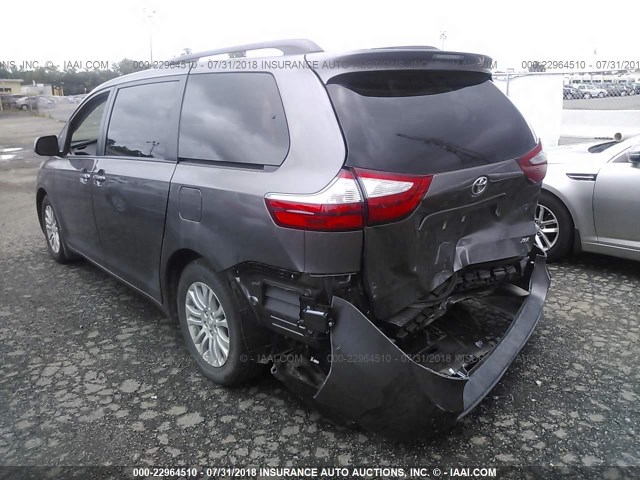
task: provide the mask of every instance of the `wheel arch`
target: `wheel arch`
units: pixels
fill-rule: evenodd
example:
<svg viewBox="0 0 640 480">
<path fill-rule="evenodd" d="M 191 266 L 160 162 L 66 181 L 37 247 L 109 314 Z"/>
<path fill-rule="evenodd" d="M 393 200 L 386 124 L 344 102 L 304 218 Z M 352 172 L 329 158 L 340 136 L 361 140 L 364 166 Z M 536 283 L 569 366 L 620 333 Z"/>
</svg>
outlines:
<svg viewBox="0 0 640 480">
<path fill-rule="evenodd" d="M 171 318 L 177 319 L 177 307 L 175 295 L 182 272 L 186 266 L 195 260 L 205 258 L 201 254 L 189 248 L 182 248 L 173 252 L 168 258 L 162 271 L 162 285 L 161 285 L 164 307 Z"/>
<path fill-rule="evenodd" d="M 551 196 L 556 198 L 567 210 L 575 227 L 577 228 L 575 219 L 576 219 L 575 213 L 571 204 L 559 191 L 554 188 L 550 187 L 544 184 L 541 190 L 541 194 L 547 194 Z"/>
<path fill-rule="evenodd" d="M 164 310 L 174 321 L 179 322 L 177 300 L 176 296 L 181 275 L 185 268 L 195 260 L 200 260 L 211 268 L 211 263 L 206 256 L 191 248 L 180 248 L 170 254 L 162 270 L 161 283 Z M 242 335 L 244 344 L 251 354 L 258 352 L 266 353 L 271 347 L 273 333 L 259 324 L 252 309 L 248 306 L 247 299 L 235 288 L 231 287 L 231 292 L 240 303 L 238 307 L 242 316 L 252 321 L 252 328 L 250 333 L 245 325 L 242 326 Z M 212 271 L 218 272 L 213 268 Z"/>
<path fill-rule="evenodd" d="M 42 219 L 42 205 L 44 198 L 47 194 L 46 190 L 44 188 L 40 187 L 37 191 L 36 196 L 36 202 L 38 221 L 41 228 L 44 232 L 43 226 Z"/>
<path fill-rule="evenodd" d="M 541 190 L 541 196 L 545 194 L 549 195 L 554 198 L 563 205 L 569 215 L 570 218 L 573 225 L 573 228 L 571 232 L 571 248 L 573 252 L 580 251 L 582 248 L 581 244 L 581 240 L 580 230 L 577 224 L 575 219 L 576 217 L 569 202 L 558 193 L 555 189 L 549 188 L 545 185 Z"/>
</svg>

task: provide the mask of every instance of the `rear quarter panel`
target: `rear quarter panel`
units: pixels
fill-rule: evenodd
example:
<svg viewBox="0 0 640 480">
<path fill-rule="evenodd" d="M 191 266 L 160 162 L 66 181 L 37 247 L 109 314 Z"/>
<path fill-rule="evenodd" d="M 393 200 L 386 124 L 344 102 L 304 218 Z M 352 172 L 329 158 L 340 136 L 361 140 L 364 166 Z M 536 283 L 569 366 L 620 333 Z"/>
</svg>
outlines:
<svg viewBox="0 0 640 480">
<path fill-rule="evenodd" d="M 258 262 L 281 268 L 318 274 L 351 272 L 359 267 L 362 244 L 362 233 L 318 234 L 279 227 L 273 221 L 266 207 L 264 198 L 267 193 L 314 193 L 326 186 L 336 175 L 344 163 L 346 153 L 343 138 L 325 89 L 312 71 L 307 69 L 282 69 L 273 72 L 280 92 L 286 115 L 290 139 L 290 149 L 282 165 L 276 168 L 270 167 L 261 170 L 221 166 L 203 162 L 179 162 L 170 187 L 162 265 L 166 265 L 172 253 L 181 248 L 189 248 L 204 256 L 215 270 L 220 271 L 243 262 Z M 187 220 L 180 215 L 179 198 L 182 186 L 201 191 L 201 221 Z"/>
</svg>

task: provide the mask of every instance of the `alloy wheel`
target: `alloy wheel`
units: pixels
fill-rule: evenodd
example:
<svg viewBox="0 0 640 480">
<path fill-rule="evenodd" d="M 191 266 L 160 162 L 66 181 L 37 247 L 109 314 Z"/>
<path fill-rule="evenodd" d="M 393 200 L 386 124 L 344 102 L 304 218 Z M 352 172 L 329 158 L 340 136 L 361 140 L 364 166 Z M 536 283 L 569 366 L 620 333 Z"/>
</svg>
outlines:
<svg viewBox="0 0 640 480">
<path fill-rule="evenodd" d="M 535 222 L 538 231 L 537 232 L 535 240 L 537 245 L 545 252 L 551 249 L 557 243 L 559 236 L 559 223 L 557 217 L 550 209 L 543 205 L 538 204 L 536 209 Z"/>
<path fill-rule="evenodd" d="M 45 227 L 47 238 L 49 245 L 54 253 L 58 254 L 60 250 L 60 235 L 57 220 L 50 204 L 45 207 Z"/>
<path fill-rule="evenodd" d="M 188 329 L 192 340 L 198 352 L 207 363 L 215 367 L 220 367 L 224 365 L 229 357 L 230 335 L 226 315 L 218 298 L 210 287 L 201 282 L 194 282 L 187 290 L 185 302 L 185 313 Z"/>
</svg>

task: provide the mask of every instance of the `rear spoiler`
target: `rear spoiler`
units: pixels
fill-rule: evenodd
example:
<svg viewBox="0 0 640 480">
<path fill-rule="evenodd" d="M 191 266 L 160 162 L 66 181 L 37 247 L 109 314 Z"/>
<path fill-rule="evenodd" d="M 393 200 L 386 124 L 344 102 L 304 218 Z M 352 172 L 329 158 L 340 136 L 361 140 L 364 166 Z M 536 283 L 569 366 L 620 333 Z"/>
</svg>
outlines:
<svg viewBox="0 0 640 480">
<path fill-rule="evenodd" d="M 477 72 L 487 74 L 490 79 L 493 62 L 492 58 L 485 55 L 461 52 L 442 51 L 431 47 L 396 47 L 388 48 L 356 51 L 337 55 L 324 52 L 307 54 L 305 58 L 311 68 L 316 71 L 325 84 L 332 78 L 342 74 L 358 71 L 397 70 L 439 70 Z"/>
</svg>

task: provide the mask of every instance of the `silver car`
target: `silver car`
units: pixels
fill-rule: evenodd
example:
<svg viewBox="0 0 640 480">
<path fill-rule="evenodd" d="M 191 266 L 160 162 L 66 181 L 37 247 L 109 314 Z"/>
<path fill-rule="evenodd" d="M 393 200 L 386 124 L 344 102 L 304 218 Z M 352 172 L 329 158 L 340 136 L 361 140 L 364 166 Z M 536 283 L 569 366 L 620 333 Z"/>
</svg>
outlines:
<svg viewBox="0 0 640 480">
<path fill-rule="evenodd" d="M 640 135 L 620 142 L 612 141 L 558 147 L 547 150 L 548 168 L 536 213 L 536 219 L 539 229 L 536 239 L 537 244 L 547 252 L 549 260 L 555 260 L 575 251 L 585 251 L 611 255 L 640 261 Z"/>
<path fill-rule="evenodd" d="M 579 84 L 574 87 L 581 91 L 583 95 L 582 99 L 583 98 L 587 99 L 592 98 L 602 98 L 609 95 L 608 91 L 606 89 L 598 87 L 594 85 L 590 84 Z"/>
</svg>

